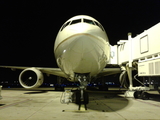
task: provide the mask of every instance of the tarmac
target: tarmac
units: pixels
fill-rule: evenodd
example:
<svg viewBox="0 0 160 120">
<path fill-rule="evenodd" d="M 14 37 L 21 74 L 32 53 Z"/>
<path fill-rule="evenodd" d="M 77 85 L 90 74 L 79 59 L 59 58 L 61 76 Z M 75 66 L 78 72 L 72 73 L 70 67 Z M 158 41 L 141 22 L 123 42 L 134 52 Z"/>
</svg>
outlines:
<svg viewBox="0 0 160 120">
<path fill-rule="evenodd" d="M 160 97 L 158 92 L 151 92 L 150 94 L 151 96 L 149 100 L 145 100 L 130 98 L 126 98 L 124 95 L 124 90 L 110 89 L 107 91 L 93 91 L 89 90 L 89 96 L 90 102 L 87 106 L 88 110 L 85 110 L 83 105 L 81 106 L 81 110 L 78 110 L 78 105 L 74 103 L 66 104 L 61 104 L 60 100 L 62 92 L 58 91 L 54 91 L 53 88 L 40 88 L 36 89 L 28 90 L 21 88 L 12 88 L 8 89 L 2 88 L 2 95 L 3 99 L 0 100 L 0 120 L 160 120 Z"/>
</svg>

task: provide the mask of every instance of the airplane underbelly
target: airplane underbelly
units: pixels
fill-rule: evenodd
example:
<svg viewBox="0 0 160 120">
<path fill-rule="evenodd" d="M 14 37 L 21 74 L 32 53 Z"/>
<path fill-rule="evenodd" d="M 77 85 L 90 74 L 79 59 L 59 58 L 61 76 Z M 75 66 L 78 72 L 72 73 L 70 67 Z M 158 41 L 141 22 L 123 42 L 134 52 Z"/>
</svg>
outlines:
<svg viewBox="0 0 160 120">
<path fill-rule="evenodd" d="M 57 62 L 58 66 L 67 74 L 72 76 L 69 77 L 74 77 L 74 73 L 90 73 L 91 76 L 93 76 L 99 73 L 106 65 L 109 60 L 109 56 L 110 50 L 109 43 L 106 42 L 106 41 L 96 37 L 88 35 L 78 35 L 80 36 L 75 36 L 70 38 L 66 40 L 60 45 L 58 47 L 55 53 L 55 55 L 57 59 Z"/>
</svg>

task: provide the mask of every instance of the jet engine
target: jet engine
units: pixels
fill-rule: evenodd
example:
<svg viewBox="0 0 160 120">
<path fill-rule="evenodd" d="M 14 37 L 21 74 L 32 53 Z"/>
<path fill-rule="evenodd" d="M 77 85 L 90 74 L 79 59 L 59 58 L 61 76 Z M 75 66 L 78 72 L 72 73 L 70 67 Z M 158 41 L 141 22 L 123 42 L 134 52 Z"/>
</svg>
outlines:
<svg viewBox="0 0 160 120">
<path fill-rule="evenodd" d="M 127 73 L 128 72 L 124 70 L 120 75 L 119 78 L 119 80 L 121 84 L 121 86 L 125 86 L 123 87 L 127 88 L 129 87 L 129 81 Z"/>
<path fill-rule="evenodd" d="M 28 68 L 24 70 L 20 73 L 19 77 L 19 81 L 22 87 L 29 89 L 32 88 L 36 88 L 43 84 L 44 78 L 42 72 L 35 68 Z"/>
</svg>

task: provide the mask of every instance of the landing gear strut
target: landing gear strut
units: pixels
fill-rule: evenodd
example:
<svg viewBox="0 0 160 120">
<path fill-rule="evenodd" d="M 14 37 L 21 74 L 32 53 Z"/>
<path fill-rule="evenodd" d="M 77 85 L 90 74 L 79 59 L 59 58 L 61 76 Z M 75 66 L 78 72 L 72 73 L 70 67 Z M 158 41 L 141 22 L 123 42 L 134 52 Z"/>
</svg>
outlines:
<svg viewBox="0 0 160 120">
<path fill-rule="evenodd" d="M 86 111 L 87 109 L 87 105 L 89 102 L 89 97 L 87 92 L 85 91 L 84 90 L 82 94 L 81 92 L 83 91 L 79 91 L 77 92 L 76 93 L 76 104 L 80 105 L 79 106 L 78 110 L 80 110 L 82 104 L 84 104 L 85 108 Z"/>
<path fill-rule="evenodd" d="M 88 94 L 86 90 L 86 87 L 88 83 L 87 79 L 89 78 L 88 75 L 89 74 L 77 74 L 76 76 L 79 82 L 80 82 L 80 86 L 78 91 L 76 93 L 76 104 L 80 105 L 79 106 L 79 111 L 80 109 L 82 104 L 84 104 L 86 111 L 87 109 L 87 105 L 89 102 L 89 98 Z"/>
<path fill-rule="evenodd" d="M 63 83 L 65 79 L 61 77 L 57 77 L 57 84 L 55 86 L 55 90 L 58 91 L 64 91 L 64 88 Z"/>
</svg>

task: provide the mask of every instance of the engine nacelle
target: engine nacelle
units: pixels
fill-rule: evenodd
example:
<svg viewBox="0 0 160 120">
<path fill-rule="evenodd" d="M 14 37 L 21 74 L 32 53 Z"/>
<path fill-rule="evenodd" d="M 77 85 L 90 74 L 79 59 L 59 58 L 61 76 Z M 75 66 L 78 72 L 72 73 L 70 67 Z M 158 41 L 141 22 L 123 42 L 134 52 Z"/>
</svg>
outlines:
<svg viewBox="0 0 160 120">
<path fill-rule="evenodd" d="M 19 81 L 22 87 L 29 89 L 32 88 L 36 88 L 43 84 L 44 78 L 42 72 L 35 68 L 28 68 L 24 70 L 20 73 L 19 77 Z"/>
</svg>

